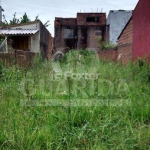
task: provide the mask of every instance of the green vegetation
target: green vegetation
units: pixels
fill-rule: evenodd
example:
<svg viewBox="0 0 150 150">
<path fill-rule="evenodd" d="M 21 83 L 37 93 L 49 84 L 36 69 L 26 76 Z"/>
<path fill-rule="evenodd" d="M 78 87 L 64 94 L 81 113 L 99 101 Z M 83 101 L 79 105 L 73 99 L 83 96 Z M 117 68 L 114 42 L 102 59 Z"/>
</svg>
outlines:
<svg viewBox="0 0 150 150">
<path fill-rule="evenodd" d="M 89 53 L 85 54 L 85 51 L 70 51 L 65 57 L 66 59 L 59 62 L 46 62 L 27 71 L 16 67 L 8 68 L 4 68 L 1 64 L 0 71 L 1 72 L 0 81 L 0 149 L 5 150 L 13 149 L 18 150 L 87 150 L 105 150 L 109 149 L 114 150 L 146 150 L 150 149 L 150 101 L 149 96 L 150 94 L 149 67 L 146 63 L 141 66 L 130 64 L 126 66 L 122 66 L 118 64 L 104 62 L 98 60 L 97 56 L 93 53 Z"/>
<path fill-rule="evenodd" d="M 4 14 L 3 16 L 3 20 L 5 21 L 2 22 L 2 26 L 11 25 L 19 24 L 22 23 L 26 23 L 31 22 L 31 20 L 30 20 L 28 15 L 26 14 L 28 13 L 24 13 L 24 14 L 21 18 L 17 18 L 16 13 L 16 11 L 13 15 L 13 18 L 11 20 L 7 21 L 7 19 L 6 19 Z M 50 21 L 49 20 L 43 25 L 46 27 L 47 27 L 51 24 L 49 24 Z M 39 16 L 38 14 L 35 18 L 36 19 L 32 21 L 40 20 L 39 19 Z"/>
<path fill-rule="evenodd" d="M 96 38 L 98 40 L 99 44 L 100 51 L 101 50 L 108 50 L 113 49 L 117 47 L 117 45 L 112 43 L 113 42 L 107 41 L 103 41 L 102 38 L 98 38 L 100 37 Z"/>
</svg>

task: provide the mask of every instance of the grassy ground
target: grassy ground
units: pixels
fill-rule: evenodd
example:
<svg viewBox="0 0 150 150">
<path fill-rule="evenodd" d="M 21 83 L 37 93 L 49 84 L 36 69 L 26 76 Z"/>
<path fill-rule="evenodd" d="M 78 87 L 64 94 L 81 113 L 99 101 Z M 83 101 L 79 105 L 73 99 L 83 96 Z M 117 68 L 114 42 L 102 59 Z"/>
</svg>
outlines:
<svg viewBox="0 0 150 150">
<path fill-rule="evenodd" d="M 61 62 L 49 63 L 44 63 L 27 71 L 19 69 L 15 67 L 7 69 L 5 68 L 0 68 L 0 149 L 9 150 L 9 149 L 22 150 L 79 150 L 105 150 L 109 149 L 114 150 L 150 150 L 150 90 L 149 67 L 145 64 L 141 67 L 130 64 L 126 66 L 122 66 L 118 64 L 110 63 L 99 61 L 95 55 L 81 51 L 80 54 L 76 52 L 68 53 Z"/>
</svg>

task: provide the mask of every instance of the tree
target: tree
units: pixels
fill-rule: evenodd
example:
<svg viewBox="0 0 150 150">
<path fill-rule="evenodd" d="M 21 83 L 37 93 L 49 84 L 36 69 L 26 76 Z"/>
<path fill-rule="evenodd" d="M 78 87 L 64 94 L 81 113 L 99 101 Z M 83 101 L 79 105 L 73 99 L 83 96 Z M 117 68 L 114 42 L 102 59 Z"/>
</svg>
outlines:
<svg viewBox="0 0 150 150">
<path fill-rule="evenodd" d="M 24 13 L 24 14 L 19 20 L 16 16 L 16 12 L 15 12 L 12 19 L 8 22 L 5 17 L 5 15 L 3 15 L 3 20 L 5 21 L 2 22 L 2 26 L 11 25 L 23 23 L 31 22 L 31 21 L 26 13 Z M 44 25 L 46 27 L 48 27 L 50 25 L 48 20 Z M 39 20 L 39 16 L 38 14 L 35 18 L 35 22 L 37 20 Z"/>
<path fill-rule="evenodd" d="M 28 17 L 26 13 L 22 16 L 24 17 L 21 17 L 20 23 L 22 23 L 31 22 L 31 21 Z"/>
</svg>

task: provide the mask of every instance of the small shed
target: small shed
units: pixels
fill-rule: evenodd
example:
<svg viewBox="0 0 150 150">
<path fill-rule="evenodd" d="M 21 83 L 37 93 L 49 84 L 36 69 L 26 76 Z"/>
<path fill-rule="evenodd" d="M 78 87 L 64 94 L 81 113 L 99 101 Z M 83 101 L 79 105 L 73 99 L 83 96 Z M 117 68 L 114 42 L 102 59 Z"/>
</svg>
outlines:
<svg viewBox="0 0 150 150">
<path fill-rule="evenodd" d="M 53 41 L 50 33 L 49 32 L 41 22 L 41 21 L 37 20 L 39 21 L 34 21 L 32 22 L 19 24 L 15 25 L 11 25 L 4 27 L 0 29 L 0 36 L 4 38 L 4 40 L 1 44 L 0 48 L 0 52 L 6 53 L 10 53 L 16 50 L 28 51 L 30 52 L 37 53 L 41 53 L 43 57 L 44 58 L 48 59 L 51 57 L 52 53 L 52 41 Z"/>
</svg>

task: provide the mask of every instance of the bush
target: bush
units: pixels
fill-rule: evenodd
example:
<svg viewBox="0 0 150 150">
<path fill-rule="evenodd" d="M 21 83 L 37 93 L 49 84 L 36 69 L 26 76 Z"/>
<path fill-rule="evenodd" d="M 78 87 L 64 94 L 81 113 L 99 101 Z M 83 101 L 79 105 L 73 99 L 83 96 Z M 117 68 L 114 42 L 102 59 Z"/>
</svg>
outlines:
<svg viewBox="0 0 150 150">
<path fill-rule="evenodd" d="M 95 52 L 86 50 L 71 50 L 63 56 L 60 60 L 61 63 L 67 63 L 71 61 L 77 61 L 82 60 L 79 58 L 84 58 L 86 61 L 89 57 L 90 58 L 95 56 Z"/>
<path fill-rule="evenodd" d="M 113 42 L 107 41 L 103 41 L 102 38 L 97 38 L 98 42 L 99 42 L 99 46 L 100 50 L 107 50 L 111 49 L 116 48 L 116 44 L 111 43 Z"/>
</svg>

